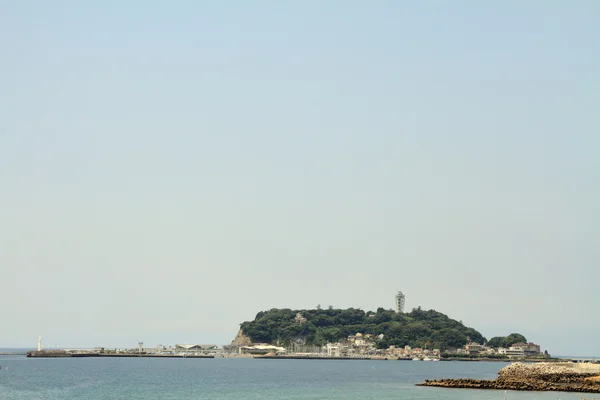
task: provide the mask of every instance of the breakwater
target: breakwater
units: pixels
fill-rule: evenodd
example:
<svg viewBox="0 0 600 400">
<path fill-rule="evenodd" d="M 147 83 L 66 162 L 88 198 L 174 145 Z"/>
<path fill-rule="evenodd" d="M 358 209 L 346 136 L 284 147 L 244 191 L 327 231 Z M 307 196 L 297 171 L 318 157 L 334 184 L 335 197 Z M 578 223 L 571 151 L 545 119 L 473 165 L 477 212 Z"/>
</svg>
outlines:
<svg viewBox="0 0 600 400">
<path fill-rule="evenodd" d="M 141 357 L 152 358 L 208 358 L 223 357 L 232 358 L 243 357 L 257 359 L 269 359 L 273 360 L 278 359 L 307 360 L 408 360 L 406 359 L 390 358 L 379 356 L 358 356 L 344 357 L 309 355 L 277 355 L 273 354 L 259 355 L 244 355 L 236 354 L 220 355 L 216 356 L 211 354 L 188 354 L 184 353 L 176 354 L 134 353 L 93 352 L 78 351 L 58 350 L 43 350 L 41 351 L 29 351 L 26 357 L 37 358 L 98 358 L 102 357 L 109 358 L 137 358 Z"/>
<path fill-rule="evenodd" d="M 37 351 L 28 351 L 26 356 L 28 357 L 45 358 L 53 358 L 72 357 L 72 353 L 67 352 L 63 350 L 41 350 Z"/>
<path fill-rule="evenodd" d="M 214 355 L 179 354 L 161 354 L 113 353 L 89 352 L 70 352 L 62 350 L 47 351 L 41 350 L 43 351 L 31 351 L 27 353 L 27 357 L 38 358 L 97 358 L 101 357 L 116 358 L 137 358 L 141 357 L 150 358 L 214 358 Z"/>
<path fill-rule="evenodd" d="M 514 363 L 503 368 L 499 371 L 498 376 L 495 380 L 467 379 L 451 379 L 427 380 L 416 386 L 425 386 L 468 389 L 491 389 L 525 391 L 560 391 L 567 392 L 600 393 L 600 380 L 596 377 L 600 376 L 600 365 L 598 371 L 592 371 L 587 368 L 581 368 L 572 363 L 555 364 L 543 363 L 532 364 Z"/>
<path fill-rule="evenodd" d="M 262 356 L 255 356 L 252 358 L 259 359 L 284 359 L 307 360 L 387 360 L 387 358 L 377 357 L 339 357 L 329 356 L 325 357 L 311 356 L 302 356 L 300 355 L 296 356 L 292 355 L 288 356 L 282 355 L 264 355 Z"/>
<path fill-rule="evenodd" d="M 141 357 L 148 358 L 214 358 L 214 355 L 184 355 L 176 354 L 178 355 L 148 354 L 81 354 L 75 353 L 70 356 L 73 357 L 97 357 L 120 358 L 137 358 Z"/>
</svg>

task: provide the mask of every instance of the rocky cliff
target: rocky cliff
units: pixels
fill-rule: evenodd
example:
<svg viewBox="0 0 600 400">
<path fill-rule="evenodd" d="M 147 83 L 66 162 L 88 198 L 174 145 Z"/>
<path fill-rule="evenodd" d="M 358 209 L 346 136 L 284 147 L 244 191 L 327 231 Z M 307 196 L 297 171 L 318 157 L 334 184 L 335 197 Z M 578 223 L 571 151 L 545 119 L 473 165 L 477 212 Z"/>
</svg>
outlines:
<svg viewBox="0 0 600 400">
<path fill-rule="evenodd" d="M 253 344 L 251 339 L 246 335 L 244 333 L 240 328 L 236 336 L 231 343 L 231 346 L 248 346 Z"/>
</svg>

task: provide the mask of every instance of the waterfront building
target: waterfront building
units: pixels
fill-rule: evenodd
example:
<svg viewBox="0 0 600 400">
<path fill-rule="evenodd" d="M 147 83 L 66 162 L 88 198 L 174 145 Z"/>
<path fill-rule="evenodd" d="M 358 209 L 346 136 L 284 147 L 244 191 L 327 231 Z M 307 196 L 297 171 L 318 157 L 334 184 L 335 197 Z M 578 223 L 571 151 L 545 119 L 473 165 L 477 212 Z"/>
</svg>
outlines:
<svg viewBox="0 0 600 400">
<path fill-rule="evenodd" d="M 528 343 L 520 342 L 512 345 L 510 349 L 511 349 L 516 352 L 523 352 L 524 356 L 536 356 L 540 354 L 541 352 L 540 346 L 534 343 L 530 342 Z"/>
<path fill-rule="evenodd" d="M 271 353 L 280 354 L 284 354 L 288 351 L 285 348 L 277 346 L 265 344 L 256 344 L 258 345 L 246 346 L 239 346 L 239 354 L 246 354 L 263 355 Z"/>
<path fill-rule="evenodd" d="M 330 357 L 339 357 L 341 356 L 341 352 L 342 346 L 338 343 L 333 344 L 331 343 L 327 343 L 326 347 L 327 351 L 327 355 Z"/>
<path fill-rule="evenodd" d="M 505 353 L 508 357 L 523 358 L 525 355 L 524 349 L 521 347 L 516 347 L 512 346 L 505 350 Z"/>
<path fill-rule="evenodd" d="M 397 313 L 402 313 L 404 312 L 405 300 L 405 296 L 402 291 L 400 291 L 396 294 L 395 299 L 395 309 Z"/>
<path fill-rule="evenodd" d="M 363 337 L 362 333 L 357 333 L 355 336 L 354 345 L 358 346 L 362 346 L 363 345 L 366 343 L 364 338 Z"/>
<path fill-rule="evenodd" d="M 470 355 L 478 355 L 482 353 L 484 353 L 487 348 L 484 346 L 477 343 L 476 343 L 471 342 L 466 345 L 465 346 L 466 353 Z"/>
<path fill-rule="evenodd" d="M 217 345 L 211 344 L 176 344 L 175 346 L 175 350 L 179 352 L 180 351 L 205 352 L 214 351 L 217 349 Z"/>
</svg>

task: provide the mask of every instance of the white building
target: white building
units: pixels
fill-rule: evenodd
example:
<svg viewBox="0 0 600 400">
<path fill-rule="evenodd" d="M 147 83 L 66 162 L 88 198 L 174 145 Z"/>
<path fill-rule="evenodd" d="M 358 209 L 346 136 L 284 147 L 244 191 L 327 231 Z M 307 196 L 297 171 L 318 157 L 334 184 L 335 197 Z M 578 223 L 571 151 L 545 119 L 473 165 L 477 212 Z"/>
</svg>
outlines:
<svg viewBox="0 0 600 400">
<path fill-rule="evenodd" d="M 524 349 L 521 347 L 516 347 L 512 346 L 507 349 L 506 348 L 505 354 L 509 357 L 524 357 L 525 355 Z"/>
<path fill-rule="evenodd" d="M 341 345 L 338 343 L 333 344 L 331 343 L 327 343 L 326 347 L 327 351 L 327 355 L 330 357 L 340 357 L 341 353 Z"/>
<path fill-rule="evenodd" d="M 218 347 L 217 345 L 211 344 L 176 344 L 174 351 L 178 353 L 184 353 L 207 354 L 211 354 L 222 353 L 223 349 Z"/>
<path fill-rule="evenodd" d="M 405 295 L 400 291 L 396 294 L 395 299 L 396 312 L 398 313 L 402 313 L 404 312 L 405 300 Z"/>
</svg>

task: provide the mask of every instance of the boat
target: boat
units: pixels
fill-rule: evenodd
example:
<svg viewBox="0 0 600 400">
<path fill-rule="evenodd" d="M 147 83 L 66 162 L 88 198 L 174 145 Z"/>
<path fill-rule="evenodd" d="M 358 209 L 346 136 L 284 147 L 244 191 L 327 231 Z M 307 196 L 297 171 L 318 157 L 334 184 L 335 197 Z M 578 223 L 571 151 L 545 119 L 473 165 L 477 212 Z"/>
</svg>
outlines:
<svg viewBox="0 0 600 400">
<path fill-rule="evenodd" d="M 415 361 L 419 361 L 421 360 L 417 357 L 415 357 L 411 360 Z"/>
<path fill-rule="evenodd" d="M 423 359 L 423 361 L 432 361 L 430 360 L 432 359 L 427 356 L 426 355 Z"/>
</svg>

